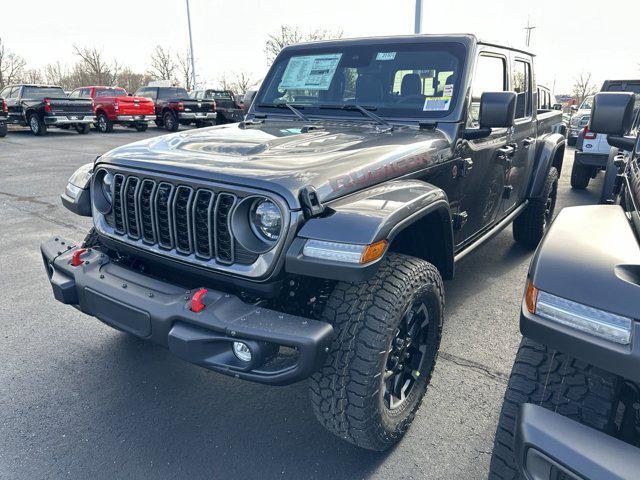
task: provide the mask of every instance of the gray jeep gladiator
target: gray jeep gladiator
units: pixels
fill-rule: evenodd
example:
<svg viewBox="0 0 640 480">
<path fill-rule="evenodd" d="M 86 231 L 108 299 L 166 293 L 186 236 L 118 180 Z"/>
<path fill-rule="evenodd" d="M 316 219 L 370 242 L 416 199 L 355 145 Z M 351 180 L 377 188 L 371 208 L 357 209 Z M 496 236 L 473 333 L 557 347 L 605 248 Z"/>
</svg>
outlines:
<svg viewBox="0 0 640 480">
<path fill-rule="evenodd" d="M 399 440 L 410 425 L 426 391 L 437 356 L 444 317 L 444 280 L 454 277 L 454 264 L 512 222 L 515 240 L 534 249 L 552 218 L 565 145 L 560 112 L 538 110 L 532 56 L 525 52 L 478 41 L 473 35 L 429 35 L 330 41 L 286 47 L 276 59 L 243 122 L 157 137 L 114 149 L 74 173 L 61 199 L 72 212 L 93 217 L 94 228 L 81 245 L 56 236 L 40 247 L 55 297 L 114 327 L 169 348 L 178 358 L 239 379 L 278 385 L 309 379 L 311 399 L 318 419 L 331 432 L 365 449 L 384 450 Z"/>
<path fill-rule="evenodd" d="M 556 218 L 532 259 L 520 315 L 520 328 L 524 338 L 518 351 L 507 388 L 496 434 L 490 472 L 490 479 L 554 480 L 558 479 L 619 480 L 640 478 L 640 321 L 640 148 L 640 137 L 625 136 L 633 124 L 634 97 L 633 93 L 600 93 L 595 96 L 589 130 L 607 135 L 607 142 L 628 156 L 621 177 L 620 204 L 565 208 Z"/>
</svg>

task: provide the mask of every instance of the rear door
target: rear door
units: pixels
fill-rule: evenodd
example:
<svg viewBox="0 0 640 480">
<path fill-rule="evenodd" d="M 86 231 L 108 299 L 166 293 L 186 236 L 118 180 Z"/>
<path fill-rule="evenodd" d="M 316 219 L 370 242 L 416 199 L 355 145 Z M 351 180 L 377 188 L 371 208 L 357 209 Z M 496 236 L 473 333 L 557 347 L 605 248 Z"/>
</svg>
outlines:
<svg viewBox="0 0 640 480">
<path fill-rule="evenodd" d="M 14 86 L 12 87 L 7 87 L 1 92 L 0 96 L 4 97 L 7 104 L 8 114 L 8 121 L 11 123 L 20 123 L 22 118 L 22 108 L 20 104 L 20 96 L 21 86 Z"/>
<path fill-rule="evenodd" d="M 517 98 L 515 120 L 510 141 L 511 145 L 515 150 L 508 165 L 505 188 L 503 194 L 503 203 L 502 210 L 505 214 L 510 211 L 524 199 L 526 191 L 527 180 L 533 168 L 536 142 L 536 102 L 533 93 L 535 89 L 531 59 L 525 56 L 512 55 L 511 70 L 511 90 L 516 92 Z"/>
</svg>

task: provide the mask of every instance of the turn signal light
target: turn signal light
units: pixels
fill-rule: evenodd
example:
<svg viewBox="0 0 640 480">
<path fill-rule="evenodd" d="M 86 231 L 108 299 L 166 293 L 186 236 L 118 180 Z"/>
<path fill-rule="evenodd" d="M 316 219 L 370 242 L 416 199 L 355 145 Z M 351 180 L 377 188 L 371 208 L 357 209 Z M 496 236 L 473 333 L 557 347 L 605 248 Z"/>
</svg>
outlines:
<svg viewBox="0 0 640 480">
<path fill-rule="evenodd" d="M 528 279 L 525 294 L 525 303 L 528 311 L 532 314 L 536 312 L 536 305 L 538 293 L 538 289 L 532 283 L 531 279 Z"/>
<path fill-rule="evenodd" d="M 384 253 L 387 247 L 388 243 L 386 240 L 381 240 L 377 242 L 366 246 L 362 254 L 360 263 L 363 264 L 369 263 L 380 258 Z"/>
</svg>

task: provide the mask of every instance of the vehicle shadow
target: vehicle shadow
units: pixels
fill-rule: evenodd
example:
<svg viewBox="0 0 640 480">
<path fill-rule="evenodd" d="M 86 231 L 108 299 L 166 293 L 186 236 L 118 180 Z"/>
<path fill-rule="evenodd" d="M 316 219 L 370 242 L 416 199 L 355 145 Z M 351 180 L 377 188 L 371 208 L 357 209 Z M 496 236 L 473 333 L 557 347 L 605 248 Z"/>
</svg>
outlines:
<svg viewBox="0 0 640 480">
<path fill-rule="evenodd" d="M 93 468 L 99 467 L 92 476 L 100 478 L 123 475 L 129 478 L 323 478 L 342 479 L 367 478 L 385 459 L 387 454 L 361 450 L 331 435 L 318 424 L 312 410 L 305 382 L 285 387 L 266 387 L 225 377 L 181 361 L 162 348 L 151 345 L 128 335 L 113 331 L 99 347 L 88 353 L 93 371 L 81 379 L 84 409 L 70 408 L 74 415 L 86 413 L 87 418 L 74 418 L 73 425 L 92 425 L 90 430 L 82 433 L 86 447 L 73 453 L 73 465 L 82 466 L 85 479 Z M 123 471 L 113 471 L 116 466 L 104 461 L 113 456 Z M 76 360 L 70 360 L 69 371 L 77 370 Z M 62 398 L 59 403 L 73 402 L 73 398 Z"/>
</svg>

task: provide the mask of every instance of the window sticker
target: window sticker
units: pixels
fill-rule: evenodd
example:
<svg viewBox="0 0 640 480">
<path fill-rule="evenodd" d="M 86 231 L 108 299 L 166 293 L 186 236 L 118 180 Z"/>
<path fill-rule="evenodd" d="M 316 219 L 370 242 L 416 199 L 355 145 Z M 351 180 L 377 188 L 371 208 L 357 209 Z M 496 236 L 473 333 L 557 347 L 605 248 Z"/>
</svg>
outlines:
<svg viewBox="0 0 640 480">
<path fill-rule="evenodd" d="M 315 55 L 294 57 L 290 58 L 279 86 L 280 89 L 328 90 L 342 56 L 341 52 L 336 54 L 331 54 Z"/>
<path fill-rule="evenodd" d="M 376 60 L 381 61 L 385 61 L 394 60 L 396 56 L 396 52 L 378 52 L 376 58 Z"/>
<path fill-rule="evenodd" d="M 443 96 L 441 97 L 426 97 L 424 106 L 422 111 L 445 111 L 449 110 L 449 108 L 451 101 L 451 97 Z"/>
<path fill-rule="evenodd" d="M 443 95 L 445 97 L 451 97 L 453 96 L 454 86 L 453 84 L 447 84 L 444 86 Z"/>
</svg>

